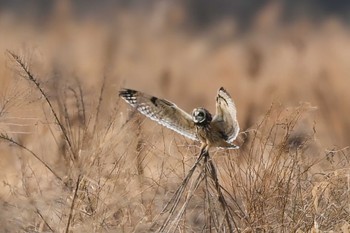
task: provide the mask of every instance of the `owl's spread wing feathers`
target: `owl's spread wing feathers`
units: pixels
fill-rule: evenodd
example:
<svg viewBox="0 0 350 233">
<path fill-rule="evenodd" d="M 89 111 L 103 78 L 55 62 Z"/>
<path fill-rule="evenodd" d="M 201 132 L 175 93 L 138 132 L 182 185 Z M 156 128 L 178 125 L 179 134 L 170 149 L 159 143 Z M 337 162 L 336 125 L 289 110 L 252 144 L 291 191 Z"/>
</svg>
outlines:
<svg viewBox="0 0 350 233">
<path fill-rule="evenodd" d="M 218 91 L 216 99 L 216 115 L 214 116 L 213 123 L 215 123 L 226 137 L 226 142 L 231 142 L 235 140 L 240 130 L 236 115 L 237 115 L 236 107 L 231 97 L 230 96 L 222 86 Z"/>
<path fill-rule="evenodd" d="M 152 96 L 146 94 L 135 90 L 127 89 L 122 89 L 119 94 L 125 101 L 135 108 L 140 112 L 151 119 L 164 126 L 175 131 L 176 132 L 193 140 L 198 140 L 196 135 L 196 131 L 195 126 L 192 120 L 190 115 L 186 112 L 177 107 L 174 103 L 169 102 L 169 101 Z"/>
</svg>

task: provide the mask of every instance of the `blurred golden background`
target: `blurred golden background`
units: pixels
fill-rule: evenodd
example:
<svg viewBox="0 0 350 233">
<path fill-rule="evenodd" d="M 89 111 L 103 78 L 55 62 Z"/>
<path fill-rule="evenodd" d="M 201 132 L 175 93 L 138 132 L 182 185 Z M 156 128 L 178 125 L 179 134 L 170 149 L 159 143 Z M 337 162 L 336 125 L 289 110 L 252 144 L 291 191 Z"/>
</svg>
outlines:
<svg viewBox="0 0 350 233">
<path fill-rule="evenodd" d="M 31 57 L 29 62 L 44 82 L 57 78 L 69 79 L 76 76 L 83 85 L 93 90 L 106 75 L 111 93 L 116 93 L 119 87 L 123 86 L 136 89 L 172 100 L 188 111 L 199 105 L 208 106 L 209 110 L 214 110 L 213 97 L 220 86 L 224 86 L 232 95 L 236 102 L 239 112 L 238 116 L 243 130 L 249 128 L 273 101 L 288 106 L 295 106 L 302 102 L 308 102 L 319 109 L 314 113 L 317 118 L 317 127 L 323 140 L 330 146 L 334 144 L 341 147 L 349 144 L 350 130 L 348 89 L 350 80 L 349 30 L 346 17 L 349 7 L 349 3 L 338 3 L 308 4 L 301 1 L 263 1 L 254 1 L 250 5 L 242 1 L 219 1 L 215 3 L 192 0 L 187 2 L 163 1 L 104 1 L 100 2 L 72 1 L 4 2 L 1 10 L 0 31 L 2 38 L 0 42 L 1 51 L 12 50 Z M 7 65 L 8 59 L 3 51 L 1 55 L 1 82 L 6 83 L 11 81 Z M 3 93 L 7 85 L 1 85 Z"/>
<path fill-rule="evenodd" d="M 222 86 L 230 93 L 238 108 L 238 119 L 242 131 L 250 130 L 259 122 L 273 103 L 280 104 L 285 108 L 293 108 L 307 102 L 311 109 L 299 124 L 298 135 L 309 135 L 313 128 L 316 132 L 315 140 L 321 151 L 330 148 L 346 148 L 350 143 L 350 38 L 349 21 L 350 3 L 343 1 L 338 2 L 328 1 L 309 2 L 301 1 L 231 1 L 223 0 L 155 1 L 128 0 L 80 1 L 19 1 L 0 1 L 0 114 L 0 130 L 16 139 L 33 150 L 44 152 L 46 160 L 53 161 L 62 148 L 50 146 L 58 144 L 56 139 L 48 137 L 55 134 L 45 127 L 43 118 L 52 123 L 47 116 L 47 110 L 42 113 L 42 96 L 18 78 L 20 72 L 6 51 L 13 51 L 23 59 L 47 92 L 50 99 L 55 100 L 63 93 L 69 92 L 69 84 L 78 84 L 84 91 L 86 109 L 94 109 L 97 103 L 101 87 L 105 84 L 98 125 L 107 120 L 113 114 L 127 118 L 127 107 L 114 111 L 119 102 L 118 91 L 121 87 L 131 88 L 173 101 L 180 107 L 189 112 L 195 107 L 204 106 L 214 113 L 216 91 Z M 3 143 L 0 147 L 1 162 L 0 175 L 4 177 L 1 193 L 5 201 L 13 187 L 20 179 L 17 174 L 22 165 L 17 162 L 19 155 L 14 148 Z M 153 133 L 152 129 L 145 127 L 149 134 Z M 0 217 L 5 218 L 5 214 L 0 212 Z M 68 103 L 74 105 L 74 100 Z"/>
</svg>

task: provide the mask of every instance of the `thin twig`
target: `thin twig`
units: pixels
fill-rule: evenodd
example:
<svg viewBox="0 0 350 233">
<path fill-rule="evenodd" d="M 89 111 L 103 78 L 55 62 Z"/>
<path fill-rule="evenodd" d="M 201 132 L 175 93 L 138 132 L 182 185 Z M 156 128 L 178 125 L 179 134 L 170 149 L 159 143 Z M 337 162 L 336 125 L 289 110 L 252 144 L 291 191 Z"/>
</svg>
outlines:
<svg viewBox="0 0 350 233">
<path fill-rule="evenodd" d="M 206 201 L 205 206 L 208 206 L 208 212 L 206 216 L 206 224 L 208 225 L 207 227 L 211 232 L 212 226 L 212 222 L 217 232 L 220 232 L 219 227 L 221 224 L 218 223 L 218 220 L 215 211 L 215 203 L 212 202 L 211 197 L 210 188 L 210 184 L 208 178 L 210 178 L 212 182 L 212 180 L 208 173 L 210 174 L 210 170 L 208 168 L 207 162 L 209 158 L 209 156 L 205 156 L 204 161 L 203 168 L 205 172 L 205 187 Z"/>
<path fill-rule="evenodd" d="M 221 186 L 219 182 L 217 174 L 216 169 L 212 161 L 211 159 L 207 160 L 207 163 L 210 169 L 210 174 L 215 184 L 215 188 L 219 197 L 218 199 L 224 212 L 226 221 L 228 225 L 229 229 L 229 232 L 233 232 L 233 227 L 231 223 L 232 223 L 232 221 L 235 226 L 236 230 L 238 230 L 237 226 L 235 222 L 231 212 L 228 207 L 228 205 L 221 190 Z"/>
<path fill-rule="evenodd" d="M 174 227 L 175 225 L 173 233 L 177 228 L 181 218 L 183 215 L 189 203 L 189 202 L 193 196 L 195 191 L 196 191 L 203 180 L 204 178 L 204 168 L 198 176 L 191 188 L 190 188 L 188 192 L 184 203 L 179 211 L 177 215 L 172 222 L 172 223 L 168 231 L 169 233 L 173 225 Z"/>
<path fill-rule="evenodd" d="M 165 206 L 160 214 L 161 215 L 167 212 L 169 206 L 172 204 L 167 217 L 159 229 L 158 232 L 163 232 L 163 231 L 169 223 L 171 218 L 172 217 L 179 202 L 189 181 L 197 167 L 200 162 L 203 158 L 204 153 L 201 153 L 197 159 L 195 163 L 191 168 L 185 178 L 177 189 L 172 197 L 169 201 Z M 156 220 L 151 227 L 151 229 L 152 229 L 156 223 Z"/>
<path fill-rule="evenodd" d="M 45 219 L 38 208 L 36 208 L 36 211 L 37 213 L 43 221 L 45 225 L 49 228 L 51 232 L 55 232 Z"/>
<path fill-rule="evenodd" d="M 76 80 L 79 92 L 81 109 L 77 109 L 82 112 L 81 114 L 83 118 L 83 125 L 86 126 L 86 112 L 84 99 L 84 95 L 83 91 L 82 86 L 78 78 L 76 76 L 75 79 Z"/>
<path fill-rule="evenodd" d="M 47 95 L 44 91 L 40 86 L 40 84 L 33 75 L 25 64 L 20 57 L 11 51 L 7 50 L 7 52 L 23 70 L 26 74 L 27 78 L 33 83 L 40 92 L 44 98 L 50 109 L 54 117 L 56 122 L 59 126 L 62 133 L 70 149 L 71 153 L 71 158 L 73 162 L 75 160 L 74 151 L 69 138 L 67 134 L 66 130 L 62 123 L 61 123 L 55 110 L 52 104 Z"/>
<path fill-rule="evenodd" d="M 73 198 L 72 201 L 69 215 L 66 228 L 65 233 L 68 233 L 69 231 L 69 229 L 73 215 L 73 212 L 75 203 L 77 196 L 80 183 L 82 175 L 80 174 L 78 177 L 76 184 L 76 185 Z"/>
<path fill-rule="evenodd" d="M 92 135 L 94 135 L 96 130 L 97 124 L 98 123 L 100 110 L 103 98 L 102 98 L 105 87 L 106 76 L 104 74 L 104 76 L 102 84 L 100 91 L 99 97 L 99 101 L 96 109 L 95 121 L 94 123 Z"/>
<path fill-rule="evenodd" d="M 49 165 L 38 156 L 31 150 L 16 141 L 8 136 L 4 134 L 0 134 L 0 139 L 2 139 L 14 144 L 19 147 L 25 150 L 35 157 L 38 161 L 42 163 L 55 177 L 62 182 L 63 182 L 63 180 Z"/>
<path fill-rule="evenodd" d="M 176 207 L 175 203 L 177 204 L 178 203 L 181 196 L 184 190 L 188 183 L 188 182 L 192 176 L 199 163 L 202 159 L 203 158 L 203 154 L 201 154 L 197 159 L 195 163 L 189 171 L 187 175 L 180 185 L 176 191 L 173 196 L 167 204 L 163 209 L 161 213 L 167 212 L 166 211 L 167 209 L 170 204 L 171 203 L 175 200 L 177 200 L 174 204 L 170 211 L 172 210 Z M 175 207 L 174 206 L 175 204 Z"/>
</svg>

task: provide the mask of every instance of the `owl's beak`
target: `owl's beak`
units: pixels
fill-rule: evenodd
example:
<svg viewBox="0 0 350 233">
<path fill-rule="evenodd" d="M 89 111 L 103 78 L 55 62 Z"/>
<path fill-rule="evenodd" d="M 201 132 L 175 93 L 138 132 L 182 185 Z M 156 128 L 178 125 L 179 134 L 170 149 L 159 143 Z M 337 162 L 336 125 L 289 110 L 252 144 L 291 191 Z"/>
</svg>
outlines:
<svg viewBox="0 0 350 233">
<path fill-rule="evenodd" d="M 198 118 L 199 112 L 194 112 L 193 119 L 194 123 L 199 123 L 199 119 Z"/>
<path fill-rule="evenodd" d="M 195 113 L 193 117 L 193 118 L 194 123 L 198 124 L 196 123 L 202 123 L 204 120 L 205 119 L 201 116 L 199 116 L 199 113 Z"/>
</svg>

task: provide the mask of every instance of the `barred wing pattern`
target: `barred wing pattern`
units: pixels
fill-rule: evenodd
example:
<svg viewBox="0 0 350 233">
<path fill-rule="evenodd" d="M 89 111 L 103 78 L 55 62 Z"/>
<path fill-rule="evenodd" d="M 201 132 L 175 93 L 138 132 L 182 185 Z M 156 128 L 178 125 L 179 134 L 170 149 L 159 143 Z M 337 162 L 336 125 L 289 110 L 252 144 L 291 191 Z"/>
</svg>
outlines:
<svg viewBox="0 0 350 233">
<path fill-rule="evenodd" d="M 237 119 L 237 112 L 236 107 L 232 99 L 225 89 L 222 86 L 218 91 L 218 93 L 216 99 L 216 115 L 214 116 L 213 123 L 218 125 L 222 132 L 226 137 L 225 140 L 230 143 L 236 139 L 240 129 L 239 126 Z"/>
<path fill-rule="evenodd" d="M 164 99 L 157 98 L 135 90 L 129 89 L 122 89 L 119 94 L 125 101 L 135 108 L 140 112 L 151 119 L 164 126 L 176 132 L 193 140 L 198 140 L 196 133 L 196 129 L 191 117 L 188 113 L 177 107 L 175 104 Z"/>
</svg>

